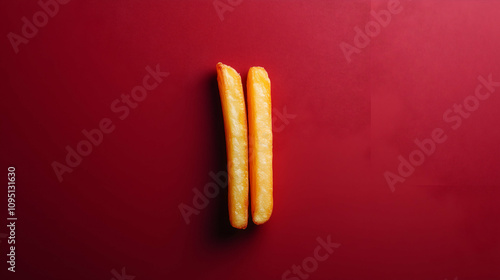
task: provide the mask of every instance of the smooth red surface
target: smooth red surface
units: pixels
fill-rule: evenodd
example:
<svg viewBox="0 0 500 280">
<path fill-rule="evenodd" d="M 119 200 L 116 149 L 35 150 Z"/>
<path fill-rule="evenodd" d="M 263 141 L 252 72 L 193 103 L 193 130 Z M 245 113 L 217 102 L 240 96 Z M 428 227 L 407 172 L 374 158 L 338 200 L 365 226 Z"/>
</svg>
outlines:
<svg viewBox="0 0 500 280">
<path fill-rule="evenodd" d="M 1 169 L 4 187 L 0 191 L 0 233 L 5 233 L 7 166 L 16 166 L 18 216 L 16 274 L 7 272 L 6 239 L 0 239 L 0 279 L 113 279 L 112 270 L 121 271 L 122 267 L 137 280 L 166 279 L 281 279 L 286 270 L 312 256 L 319 236 L 341 244 L 307 279 L 378 280 L 467 280 L 500 280 L 500 148 L 500 87 L 455 131 L 443 119 L 443 113 L 474 93 L 480 75 L 500 82 L 500 1 L 401 1 L 402 11 L 348 63 L 339 46 L 342 41 L 353 44 L 355 25 L 363 28 L 371 19 L 370 10 L 387 9 L 386 1 L 243 1 L 220 20 L 211 1 L 72 1 L 60 7 L 59 13 L 15 54 L 6 34 L 21 33 L 23 15 L 29 18 L 40 9 L 35 1 L 3 1 L 0 7 L 1 95 Z M 274 134 L 274 212 L 269 223 L 244 230 L 231 230 L 226 211 L 227 194 L 222 192 L 186 224 L 177 206 L 182 203 L 192 205 L 193 188 L 200 190 L 212 180 L 208 173 L 224 171 L 226 163 L 222 116 L 214 68 L 219 60 L 235 68 L 245 77 L 250 66 L 264 66 L 270 74 L 274 109 L 296 115 L 285 122 L 275 121 L 281 129 Z M 97 128 L 102 118 L 111 118 L 116 129 L 59 183 L 50 163 L 64 161 L 66 145 L 73 147 L 84 138 L 80 130 Z M 448 137 L 404 183 L 398 183 L 393 193 L 384 179 L 384 171 L 397 172 L 399 153 L 406 158 L 415 147 L 414 139 L 430 138 L 434 128 L 442 128 Z M 111 102 L 141 83 L 148 66 L 158 65 L 171 74 L 121 121 L 110 109 Z"/>
</svg>

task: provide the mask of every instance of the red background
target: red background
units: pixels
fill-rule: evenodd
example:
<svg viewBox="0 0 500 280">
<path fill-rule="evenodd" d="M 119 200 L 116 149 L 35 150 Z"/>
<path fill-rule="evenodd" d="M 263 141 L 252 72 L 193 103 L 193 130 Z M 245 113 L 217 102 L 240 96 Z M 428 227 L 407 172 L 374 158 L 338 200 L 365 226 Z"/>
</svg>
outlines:
<svg viewBox="0 0 500 280">
<path fill-rule="evenodd" d="M 445 111 L 474 93 L 480 75 L 500 82 L 500 1 L 402 1 L 403 12 L 393 16 L 390 24 L 348 63 L 339 46 L 341 42 L 353 43 L 355 25 L 363 28 L 371 18 L 369 11 L 386 9 L 386 1 L 243 1 L 220 20 L 211 1 L 73 1 L 60 6 L 60 10 L 16 55 L 6 35 L 10 32 L 21 34 L 23 15 L 30 19 L 40 8 L 35 1 L 3 1 L 0 6 L 1 94 L 1 168 L 6 185 L 7 166 L 16 166 L 17 192 L 16 274 L 7 272 L 7 239 L 0 239 L 0 274 L 3 279 L 113 279 L 112 269 L 135 276 L 135 280 L 168 279 L 281 279 L 284 272 L 313 254 L 318 236 L 342 244 L 308 279 L 380 279 L 387 280 L 500 279 L 500 172 L 499 125 L 500 87 L 455 131 L 441 118 Z M 274 137 L 274 168 L 275 208 L 269 223 L 239 231 L 230 228 L 224 191 L 186 225 L 178 207 L 181 202 L 192 206 L 193 188 L 200 190 L 212 180 L 208 173 L 224 171 L 226 162 L 222 115 L 215 75 L 215 64 L 220 61 L 232 66 L 245 77 L 250 66 L 265 66 L 272 81 L 273 108 L 295 115 Z M 384 178 L 384 171 L 397 172 L 399 153 L 405 157 L 416 147 L 412 140 L 428 138 L 440 126 L 449 138 L 392 193 Z M 60 183 L 51 166 L 52 161 L 64 162 L 66 145 L 73 147 L 84 138 L 80 130 L 97 128 L 101 118 L 111 118 L 116 128 Z M 123 122 L 110 109 L 111 102 L 141 83 L 147 66 L 158 65 L 170 74 Z M 6 223 L 6 187 L 0 191 L 1 223 Z M 0 233 L 8 232 L 3 224 Z"/>
</svg>

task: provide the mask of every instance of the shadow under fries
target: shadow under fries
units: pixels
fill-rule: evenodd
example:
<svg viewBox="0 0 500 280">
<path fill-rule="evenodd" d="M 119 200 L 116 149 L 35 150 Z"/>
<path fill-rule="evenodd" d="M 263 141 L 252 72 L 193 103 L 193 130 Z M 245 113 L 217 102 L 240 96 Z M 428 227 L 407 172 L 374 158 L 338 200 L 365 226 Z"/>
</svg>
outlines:
<svg viewBox="0 0 500 280">
<path fill-rule="evenodd" d="M 241 239 L 246 239 L 255 234 L 257 228 L 252 222 L 249 208 L 249 222 L 247 228 L 243 230 L 233 228 L 229 222 L 228 203 L 228 188 L 221 188 L 219 195 L 212 200 L 214 206 L 209 208 L 211 212 L 207 224 L 209 236 L 211 242 L 220 243 L 236 242 Z M 227 160 L 224 124 L 222 109 L 217 80 L 217 74 L 214 72 L 208 76 L 208 84 L 211 104 L 209 104 L 212 111 L 212 128 L 215 146 L 213 147 L 215 156 L 214 164 L 211 170 L 215 172 L 224 171 L 227 175 Z"/>
</svg>

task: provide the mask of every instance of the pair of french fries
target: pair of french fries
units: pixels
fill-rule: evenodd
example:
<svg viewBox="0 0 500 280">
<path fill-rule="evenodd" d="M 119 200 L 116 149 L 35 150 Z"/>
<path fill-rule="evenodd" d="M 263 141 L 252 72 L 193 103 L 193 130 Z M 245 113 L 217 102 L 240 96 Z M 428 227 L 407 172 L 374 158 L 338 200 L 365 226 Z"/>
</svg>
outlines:
<svg viewBox="0 0 500 280">
<path fill-rule="evenodd" d="M 233 68 L 219 62 L 216 67 L 220 95 L 223 113 L 225 132 L 228 163 L 228 202 L 230 223 L 234 228 L 245 229 L 248 223 L 248 206 L 249 184 L 250 180 L 251 205 L 252 219 L 255 224 L 262 224 L 269 220 L 273 207 L 272 137 L 272 114 L 270 80 L 265 69 L 261 67 L 251 67 L 248 72 L 247 83 L 248 128 L 245 101 L 241 77 Z"/>
</svg>

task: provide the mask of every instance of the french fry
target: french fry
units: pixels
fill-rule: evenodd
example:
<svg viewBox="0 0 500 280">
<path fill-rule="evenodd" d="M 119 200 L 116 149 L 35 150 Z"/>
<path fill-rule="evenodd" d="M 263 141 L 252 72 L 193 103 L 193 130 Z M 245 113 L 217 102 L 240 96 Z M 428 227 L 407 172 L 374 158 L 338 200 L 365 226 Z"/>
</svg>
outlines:
<svg viewBox="0 0 500 280">
<path fill-rule="evenodd" d="M 245 229 L 248 223 L 248 196 L 249 192 L 248 177 L 248 138 L 246 110 L 242 83 L 240 75 L 232 68 L 219 62 L 216 67 L 217 69 L 217 77 L 223 113 L 225 131 L 227 155 L 228 167 L 228 203 L 230 223 L 234 228 Z"/>
<path fill-rule="evenodd" d="M 249 125 L 249 136 L 250 152 L 249 150 L 250 176 L 251 210 L 253 222 L 258 225 L 267 222 L 272 214 L 273 206 L 273 169 L 272 165 L 273 157 L 272 111 L 271 100 L 271 89 L 270 80 L 265 69 L 261 67 L 251 67 L 248 73 L 247 82 L 247 98 Z"/>
</svg>

